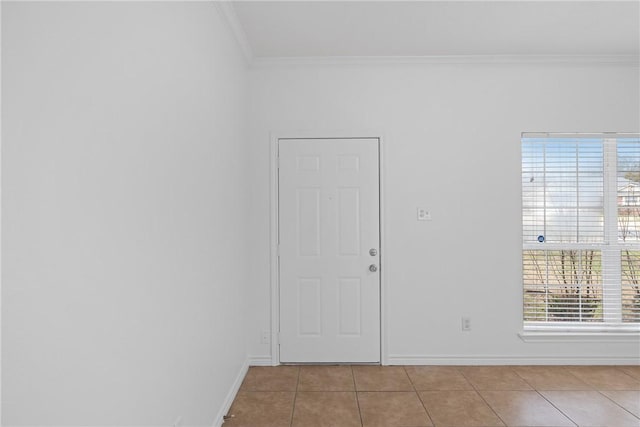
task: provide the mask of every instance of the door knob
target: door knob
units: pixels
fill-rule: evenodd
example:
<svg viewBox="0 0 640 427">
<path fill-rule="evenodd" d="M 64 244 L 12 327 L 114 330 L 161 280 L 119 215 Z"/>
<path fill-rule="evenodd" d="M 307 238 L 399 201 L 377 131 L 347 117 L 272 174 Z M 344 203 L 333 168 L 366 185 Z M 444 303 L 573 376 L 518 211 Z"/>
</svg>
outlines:
<svg viewBox="0 0 640 427">
<path fill-rule="evenodd" d="M 378 269 L 376 265 L 375 264 L 371 264 L 369 267 L 369 271 L 374 272 L 376 272 Z"/>
</svg>

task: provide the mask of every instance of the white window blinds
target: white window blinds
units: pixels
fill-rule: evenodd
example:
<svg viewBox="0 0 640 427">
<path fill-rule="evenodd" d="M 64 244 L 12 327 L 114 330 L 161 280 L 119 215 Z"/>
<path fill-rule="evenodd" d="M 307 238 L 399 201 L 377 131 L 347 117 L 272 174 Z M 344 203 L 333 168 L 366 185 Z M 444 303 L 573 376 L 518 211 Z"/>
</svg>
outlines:
<svg viewBox="0 0 640 427">
<path fill-rule="evenodd" d="M 524 316 L 525 328 L 538 326 L 577 329 L 599 327 L 604 330 L 640 322 L 640 138 L 636 135 L 540 135 L 524 134 L 522 140 L 522 199 Z"/>
</svg>

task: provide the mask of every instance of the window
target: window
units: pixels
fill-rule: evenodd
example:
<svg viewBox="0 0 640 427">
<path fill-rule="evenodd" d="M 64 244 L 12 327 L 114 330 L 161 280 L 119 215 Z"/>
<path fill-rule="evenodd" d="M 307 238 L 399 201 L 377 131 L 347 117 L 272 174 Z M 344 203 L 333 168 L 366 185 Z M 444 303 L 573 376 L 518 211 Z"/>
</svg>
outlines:
<svg viewBox="0 0 640 427">
<path fill-rule="evenodd" d="M 640 330 L 640 136 L 619 134 L 583 135 L 522 134 L 522 194 L 524 323 L 526 330 L 544 329 L 572 331 L 607 331 Z"/>
</svg>

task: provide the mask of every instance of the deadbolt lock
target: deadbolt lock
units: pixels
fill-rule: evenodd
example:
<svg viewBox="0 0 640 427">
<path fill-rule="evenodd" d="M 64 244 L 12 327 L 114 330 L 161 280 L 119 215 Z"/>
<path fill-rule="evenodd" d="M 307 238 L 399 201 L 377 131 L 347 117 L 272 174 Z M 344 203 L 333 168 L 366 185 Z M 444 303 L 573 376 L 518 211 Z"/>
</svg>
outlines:
<svg viewBox="0 0 640 427">
<path fill-rule="evenodd" d="M 369 255 L 372 256 L 376 256 L 378 252 L 377 251 L 377 250 L 373 248 L 369 250 Z"/>
</svg>

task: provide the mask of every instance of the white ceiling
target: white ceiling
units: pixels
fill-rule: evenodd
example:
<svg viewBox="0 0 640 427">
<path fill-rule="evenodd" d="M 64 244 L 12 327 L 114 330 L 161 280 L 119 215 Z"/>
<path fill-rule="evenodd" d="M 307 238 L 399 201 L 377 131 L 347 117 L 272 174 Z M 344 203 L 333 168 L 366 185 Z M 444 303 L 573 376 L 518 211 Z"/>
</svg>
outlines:
<svg viewBox="0 0 640 427">
<path fill-rule="evenodd" d="M 462 55 L 636 55 L 640 54 L 640 1 L 477 1 L 470 1 L 250 1 L 233 1 L 233 9 L 254 58 L 290 57 L 395 57 Z"/>
</svg>

